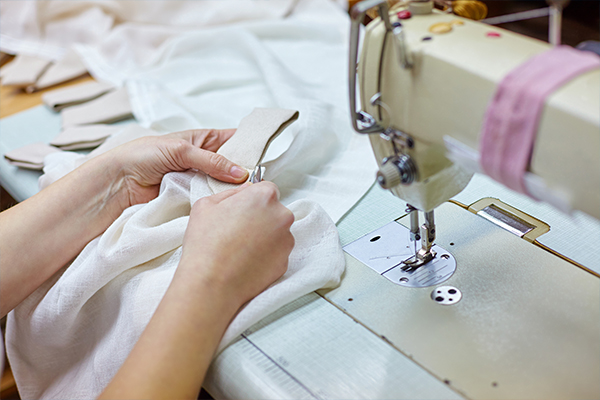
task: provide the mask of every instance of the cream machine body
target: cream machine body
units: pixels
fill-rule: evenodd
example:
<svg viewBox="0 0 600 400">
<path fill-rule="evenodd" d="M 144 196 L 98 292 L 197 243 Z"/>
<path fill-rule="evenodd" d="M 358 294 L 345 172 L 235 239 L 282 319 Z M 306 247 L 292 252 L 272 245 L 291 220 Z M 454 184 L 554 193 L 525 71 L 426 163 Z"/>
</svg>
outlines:
<svg viewBox="0 0 600 400">
<path fill-rule="evenodd" d="M 552 47 L 547 43 L 434 9 L 431 1 L 414 1 L 390 10 L 384 0 L 359 2 L 352 11 L 349 75 L 350 110 L 354 127 L 357 132 L 370 135 L 371 144 L 379 166 L 378 181 L 381 186 L 407 202 L 411 218 L 412 240 L 421 240 L 421 248 L 407 264 L 407 268 L 417 268 L 436 256 L 431 249 L 436 236 L 433 210 L 463 190 L 475 171 L 479 171 L 480 134 L 487 108 L 503 78 L 511 71 L 532 57 L 547 51 Z M 600 219 L 600 69 L 576 77 L 552 93 L 546 100 L 526 176 L 526 184 L 535 197 L 565 210 L 580 210 Z M 378 7 L 379 16 L 366 26 L 362 48 L 359 56 L 359 32 L 366 10 Z M 419 226 L 418 210 L 424 211 L 425 223 Z M 402 17 L 401 11 L 409 11 L 410 18 Z"/>
</svg>

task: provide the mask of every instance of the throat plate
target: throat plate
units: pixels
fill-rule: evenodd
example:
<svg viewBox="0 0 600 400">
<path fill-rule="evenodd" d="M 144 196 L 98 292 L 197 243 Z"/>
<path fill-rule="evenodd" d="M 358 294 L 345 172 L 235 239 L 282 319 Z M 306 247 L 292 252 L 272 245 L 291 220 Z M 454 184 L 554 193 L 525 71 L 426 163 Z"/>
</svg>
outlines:
<svg viewBox="0 0 600 400">
<path fill-rule="evenodd" d="M 346 245 L 343 249 L 347 253 L 394 283 L 408 287 L 426 287 L 438 285 L 451 277 L 456 269 L 456 261 L 453 255 L 446 250 L 436 245 L 431 248 L 437 253 L 433 260 L 413 271 L 402 271 L 404 261 L 414 256 L 414 242 L 410 242 L 410 230 L 394 221 Z"/>
</svg>

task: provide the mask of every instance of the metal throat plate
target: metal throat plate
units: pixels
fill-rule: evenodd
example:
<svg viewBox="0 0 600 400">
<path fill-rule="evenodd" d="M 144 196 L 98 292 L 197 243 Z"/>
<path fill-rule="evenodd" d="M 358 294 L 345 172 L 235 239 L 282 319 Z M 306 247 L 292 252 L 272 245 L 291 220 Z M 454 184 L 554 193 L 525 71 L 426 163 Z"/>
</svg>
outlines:
<svg viewBox="0 0 600 400">
<path fill-rule="evenodd" d="M 344 251 L 389 280 L 397 284 L 408 287 L 427 287 L 437 285 L 449 279 L 454 273 L 456 269 L 456 261 L 450 252 L 436 245 L 431 248 L 437 253 L 433 260 L 414 271 L 402 271 L 403 262 L 414 255 L 414 242 L 410 242 L 410 230 L 398 223 L 393 221 L 345 246 Z"/>
</svg>

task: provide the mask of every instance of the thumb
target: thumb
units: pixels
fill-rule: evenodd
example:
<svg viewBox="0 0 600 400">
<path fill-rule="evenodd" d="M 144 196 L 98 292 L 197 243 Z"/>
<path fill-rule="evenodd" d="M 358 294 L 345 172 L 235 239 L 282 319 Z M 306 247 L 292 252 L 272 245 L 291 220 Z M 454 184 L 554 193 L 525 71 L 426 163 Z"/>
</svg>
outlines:
<svg viewBox="0 0 600 400">
<path fill-rule="evenodd" d="M 214 178 L 225 182 L 234 183 L 240 183 L 246 181 L 248 177 L 248 171 L 242 167 L 230 161 L 223 156 L 219 154 L 195 147 L 191 147 L 188 156 L 187 162 L 189 167 L 197 169 L 206 173 Z"/>
</svg>

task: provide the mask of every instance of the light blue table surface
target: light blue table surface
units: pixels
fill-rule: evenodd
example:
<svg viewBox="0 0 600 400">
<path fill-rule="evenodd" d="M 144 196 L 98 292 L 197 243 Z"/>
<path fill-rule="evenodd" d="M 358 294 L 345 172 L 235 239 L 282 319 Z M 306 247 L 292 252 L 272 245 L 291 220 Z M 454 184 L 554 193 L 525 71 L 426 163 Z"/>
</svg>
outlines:
<svg viewBox="0 0 600 400">
<path fill-rule="evenodd" d="M 56 113 L 41 105 L 4 118 L 0 120 L 0 175 L 0 185 L 16 200 L 20 202 L 39 192 L 38 181 L 43 172 L 19 168 L 8 163 L 3 155 L 8 152 L 32 143 L 39 142 L 49 143 L 61 132 L 61 118 L 59 113 Z M 130 119 L 115 123 L 115 125 L 122 125 L 131 123 L 136 120 Z M 75 151 L 80 154 L 88 154 L 89 150 Z"/>
<path fill-rule="evenodd" d="M 0 152 L 2 156 L 0 160 L 0 183 L 15 200 L 22 201 L 38 192 L 38 178 L 42 175 L 42 171 L 36 171 L 19 168 L 9 164 L 3 155 L 8 152 L 23 146 L 36 142 L 48 143 L 59 134 L 61 127 L 61 121 L 60 114 L 52 112 L 44 106 L 39 106 L 34 108 L 18 113 L 0 120 Z"/>
</svg>

